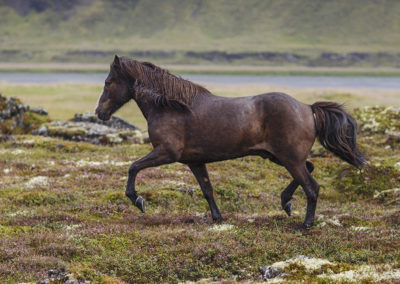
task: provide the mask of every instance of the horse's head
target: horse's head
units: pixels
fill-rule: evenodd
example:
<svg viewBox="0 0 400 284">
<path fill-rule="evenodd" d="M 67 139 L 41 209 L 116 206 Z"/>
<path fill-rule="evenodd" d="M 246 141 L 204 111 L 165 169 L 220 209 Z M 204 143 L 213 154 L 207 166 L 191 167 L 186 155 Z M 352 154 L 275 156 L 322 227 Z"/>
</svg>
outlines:
<svg viewBox="0 0 400 284">
<path fill-rule="evenodd" d="M 110 71 L 106 79 L 102 94 L 100 95 L 95 111 L 96 115 L 102 120 L 106 120 L 110 119 L 111 115 L 115 112 L 132 98 L 133 98 L 132 90 L 129 85 L 134 82 L 130 82 L 122 73 L 120 59 L 116 54 L 114 60 L 110 67 Z"/>
</svg>

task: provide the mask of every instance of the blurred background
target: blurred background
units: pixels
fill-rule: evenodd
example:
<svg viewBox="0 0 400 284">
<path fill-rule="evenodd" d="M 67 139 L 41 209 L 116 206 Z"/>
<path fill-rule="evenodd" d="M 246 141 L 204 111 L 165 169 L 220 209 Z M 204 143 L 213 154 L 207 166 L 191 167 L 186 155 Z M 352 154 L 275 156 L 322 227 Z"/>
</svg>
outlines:
<svg viewBox="0 0 400 284">
<path fill-rule="evenodd" d="M 51 62 L 108 63 L 115 52 L 144 60 L 151 60 L 159 64 L 204 64 L 286 66 L 400 67 L 400 21 L 399 16 L 400 2 L 395 0 L 343 0 L 331 1 L 309 0 L 294 1 L 290 0 L 222 0 L 218 1 L 198 0 L 96 0 L 0 0 L 0 62 Z"/>
<path fill-rule="evenodd" d="M 352 107 L 374 103 L 390 105 L 399 104 L 400 74 L 400 0 L 343 0 L 331 1 L 309 0 L 222 0 L 218 1 L 202 0 L 67 0 L 0 0 L 0 91 L 6 95 L 20 96 L 30 104 L 39 104 L 50 109 L 51 114 L 57 118 L 66 119 L 79 111 L 92 110 L 114 54 L 129 56 L 138 60 L 150 61 L 186 78 L 203 84 L 216 94 L 229 96 L 252 95 L 269 91 L 285 91 L 306 102 L 322 99 L 338 100 L 347 103 Z M 133 120 L 140 125 L 145 126 L 140 114 L 134 115 L 124 108 L 119 114 Z"/>
</svg>

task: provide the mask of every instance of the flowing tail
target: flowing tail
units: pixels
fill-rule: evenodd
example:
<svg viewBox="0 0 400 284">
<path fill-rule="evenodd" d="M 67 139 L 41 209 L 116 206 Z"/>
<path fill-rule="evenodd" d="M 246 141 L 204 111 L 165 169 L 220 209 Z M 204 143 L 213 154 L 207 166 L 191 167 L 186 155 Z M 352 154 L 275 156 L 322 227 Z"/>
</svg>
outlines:
<svg viewBox="0 0 400 284">
<path fill-rule="evenodd" d="M 321 144 L 327 149 L 345 161 L 357 167 L 364 166 L 366 163 L 364 155 L 358 151 L 356 142 L 357 128 L 357 124 L 354 118 L 343 109 L 342 105 L 332 102 L 317 102 L 311 105 L 312 110 L 315 115 L 315 120 L 318 138 Z"/>
</svg>

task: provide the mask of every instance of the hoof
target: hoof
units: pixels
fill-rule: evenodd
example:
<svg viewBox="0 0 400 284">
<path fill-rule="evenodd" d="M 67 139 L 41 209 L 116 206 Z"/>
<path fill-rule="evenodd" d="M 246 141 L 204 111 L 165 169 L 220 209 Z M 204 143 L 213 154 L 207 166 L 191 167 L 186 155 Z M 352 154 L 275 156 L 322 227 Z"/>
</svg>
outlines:
<svg viewBox="0 0 400 284">
<path fill-rule="evenodd" d="M 310 229 L 313 225 L 311 222 L 311 224 L 307 223 L 303 223 L 302 228 L 302 229 L 306 230 Z"/>
<path fill-rule="evenodd" d="M 291 202 L 287 202 L 285 206 L 284 205 L 283 210 L 288 214 L 286 215 L 291 216 L 292 209 L 292 205 Z"/>
<path fill-rule="evenodd" d="M 134 205 L 139 208 L 142 212 L 143 213 L 145 213 L 145 200 L 141 197 L 140 196 L 138 197 L 137 198 L 134 204 Z"/>
</svg>

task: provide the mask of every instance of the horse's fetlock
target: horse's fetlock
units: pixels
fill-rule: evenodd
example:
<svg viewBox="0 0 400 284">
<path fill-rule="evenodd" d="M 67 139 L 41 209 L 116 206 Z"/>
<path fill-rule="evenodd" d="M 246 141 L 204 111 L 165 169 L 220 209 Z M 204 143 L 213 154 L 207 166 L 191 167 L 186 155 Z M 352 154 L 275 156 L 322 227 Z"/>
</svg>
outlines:
<svg viewBox="0 0 400 284">
<path fill-rule="evenodd" d="M 125 193 L 126 197 L 131 198 L 129 199 L 136 198 L 136 194 L 135 193 L 130 191 L 126 191 Z"/>
</svg>

